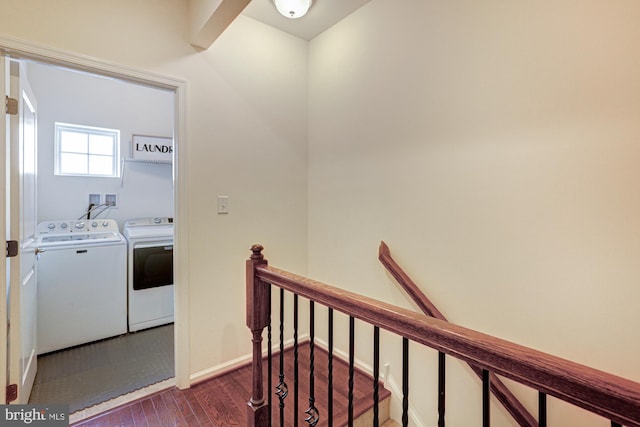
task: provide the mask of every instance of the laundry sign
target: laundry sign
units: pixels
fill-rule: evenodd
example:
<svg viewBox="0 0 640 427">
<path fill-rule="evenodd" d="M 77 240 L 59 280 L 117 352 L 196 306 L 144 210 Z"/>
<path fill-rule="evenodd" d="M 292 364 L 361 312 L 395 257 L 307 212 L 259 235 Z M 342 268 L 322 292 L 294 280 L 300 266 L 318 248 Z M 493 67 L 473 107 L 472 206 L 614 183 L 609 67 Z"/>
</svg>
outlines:
<svg viewBox="0 0 640 427">
<path fill-rule="evenodd" d="M 169 163 L 172 162 L 173 156 L 173 138 L 169 137 L 162 137 L 142 135 L 132 135 L 132 158 L 135 160 L 148 161 L 165 162 Z"/>
</svg>

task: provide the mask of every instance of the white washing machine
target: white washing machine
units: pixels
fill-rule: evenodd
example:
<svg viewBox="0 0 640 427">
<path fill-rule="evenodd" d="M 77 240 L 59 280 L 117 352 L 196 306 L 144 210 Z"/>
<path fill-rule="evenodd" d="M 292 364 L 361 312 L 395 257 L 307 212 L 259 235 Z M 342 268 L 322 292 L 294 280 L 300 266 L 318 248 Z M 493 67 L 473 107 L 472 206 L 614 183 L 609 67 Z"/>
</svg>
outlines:
<svg viewBox="0 0 640 427">
<path fill-rule="evenodd" d="M 127 333 L 126 313 L 127 301 L 126 287 L 127 279 L 126 275 L 127 249 L 126 241 L 119 231 L 116 221 L 111 219 L 47 221 L 38 225 L 36 242 L 37 250 L 37 282 L 38 354 L 44 353 Z"/>
<path fill-rule="evenodd" d="M 123 233 L 128 242 L 128 327 L 131 332 L 174 322 L 173 248 L 173 218 L 169 217 L 131 218 L 124 223 Z"/>
</svg>

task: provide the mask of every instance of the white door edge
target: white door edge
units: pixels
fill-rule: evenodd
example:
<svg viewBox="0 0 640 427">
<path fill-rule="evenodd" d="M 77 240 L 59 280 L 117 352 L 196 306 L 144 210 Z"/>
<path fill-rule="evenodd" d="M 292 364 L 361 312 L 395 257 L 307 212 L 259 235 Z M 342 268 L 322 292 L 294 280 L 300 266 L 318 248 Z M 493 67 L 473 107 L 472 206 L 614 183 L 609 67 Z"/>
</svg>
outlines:
<svg viewBox="0 0 640 427">
<path fill-rule="evenodd" d="M 2 276 L 3 290 L 0 294 L 0 404 L 6 403 L 6 387 L 8 384 L 8 337 L 7 286 L 9 281 L 7 279 L 7 262 L 6 258 L 4 263 L 0 263 L 0 278 Z M 7 241 L 6 216 L 6 172 L 6 150 L 0 150 L 0 187 L 5 189 L 4 197 L 0 197 L 0 241 Z M 0 51 L 0 97 L 2 106 L 0 109 L 0 137 L 3 142 L 7 143 L 6 115 L 4 105 L 4 101 L 6 92 L 6 77 L 8 73 L 5 62 L 5 58 L 2 51 Z"/>
</svg>

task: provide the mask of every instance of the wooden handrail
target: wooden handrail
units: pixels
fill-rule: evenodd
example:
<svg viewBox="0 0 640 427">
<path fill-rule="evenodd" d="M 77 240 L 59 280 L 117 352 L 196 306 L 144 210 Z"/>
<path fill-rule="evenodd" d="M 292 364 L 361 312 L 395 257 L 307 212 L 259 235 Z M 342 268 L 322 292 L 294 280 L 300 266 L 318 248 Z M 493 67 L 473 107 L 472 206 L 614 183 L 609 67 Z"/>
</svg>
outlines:
<svg viewBox="0 0 640 427">
<path fill-rule="evenodd" d="M 396 280 L 423 312 L 426 315 L 440 320 L 447 321 L 445 317 L 417 285 L 396 262 L 391 256 L 389 248 L 384 241 L 381 241 L 379 248 L 379 259 L 389 272 Z M 490 383 L 490 387 L 491 391 L 499 401 L 520 426 L 525 427 L 538 427 L 538 422 L 499 378 L 492 376 Z M 481 379 L 482 377 L 482 370 L 475 366 L 469 365 L 475 374 Z"/>
<path fill-rule="evenodd" d="M 426 315 L 443 320 L 447 320 L 445 317 L 415 283 L 394 260 L 391 256 L 389 248 L 384 241 L 381 241 L 379 248 L 378 257 L 381 262 L 406 292 L 410 295 L 412 299 Z"/>
<path fill-rule="evenodd" d="M 247 323 L 252 331 L 256 331 L 263 325 L 261 310 L 267 310 L 265 302 L 249 301 L 249 295 L 258 296 L 254 289 L 262 289 L 269 284 L 279 287 L 338 311 L 457 358 L 568 402 L 618 423 L 632 427 L 640 427 L 640 383 L 611 374 L 441 320 L 433 318 L 380 301 L 366 297 L 267 265 L 261 254 L 262 247 L 254 245 L 252 259 L 247 262 Z M 261 406 L 261 401 L 253 396 L 250 404 L 250 412 Z M 262 309 L 254 309 L 255 302 Z M 254 343 L 258 341 L 254 332 Z"/>
</svg>

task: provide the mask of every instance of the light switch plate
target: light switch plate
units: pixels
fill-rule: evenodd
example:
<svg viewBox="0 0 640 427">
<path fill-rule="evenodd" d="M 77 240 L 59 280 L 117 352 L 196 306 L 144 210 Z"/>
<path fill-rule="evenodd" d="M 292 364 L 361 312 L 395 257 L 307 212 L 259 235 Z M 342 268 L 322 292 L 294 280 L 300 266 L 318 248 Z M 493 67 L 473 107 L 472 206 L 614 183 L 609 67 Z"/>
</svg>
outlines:
<svg viewBox="0 0 640 427">
<path fill-rule="evenodd" d="M 227 196 L 218 196 L 217 199 L 217 213 L 220 214 L 228 214 L 229 212 L 229 197 Z"/>
</svg>

